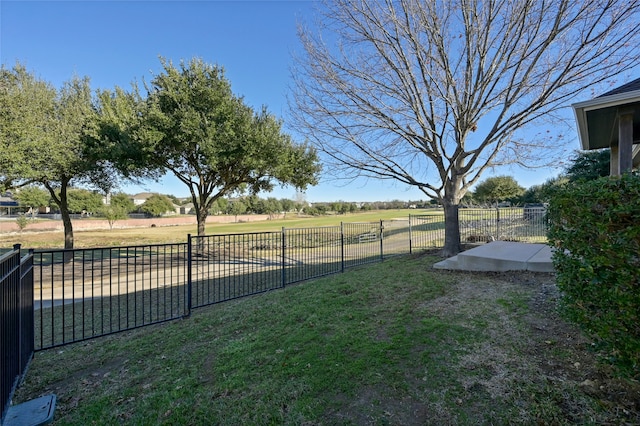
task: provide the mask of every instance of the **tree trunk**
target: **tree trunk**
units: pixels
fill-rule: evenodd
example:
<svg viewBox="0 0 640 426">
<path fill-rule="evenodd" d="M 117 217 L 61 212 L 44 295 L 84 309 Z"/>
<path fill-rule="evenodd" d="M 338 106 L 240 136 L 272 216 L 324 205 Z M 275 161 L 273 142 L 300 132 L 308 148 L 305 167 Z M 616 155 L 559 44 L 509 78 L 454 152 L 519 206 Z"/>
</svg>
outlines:
<svg viewBox="0 0 640 426">
<path fill-rule="evenodd" d="M 60 194 L 60 201 L 59 206 L 63 224 L 65 237 L 64 248 L 66 250 L 63 255 L 65 263 L 70 262 L 73 258 L 74 239 L 72 222 L 71 219 L 68 206 L 68 201 L 67 192 L 68 180 L 63 179 L 61 183 Z"/>
<path fill-rule="evenodd" d="M 74 248 L 74 243 L 73 228 L 68 207 L 68 203 L 67 192 L 69 179 L 64 177 L 61 181 L 59 197 L 56 193 L 55 188 L 46 181 L 42 182 L 54 201 L 59 207 L 64 228 L 64 233 L 65 237 L 64 248 L 66 250 L 70 250 Z"/>
<path fill-rule="evenodd" d="M 201 237 L 205 236 L 205 225 L 208 214 L 206 207 L 202 205 L 204 203 L 202 203 L 198 206 L 197 211 L 197 224 L 198 236 Z"/>
<path fill-rule="evenodd" d="M 64 249 L 74 249 L 74 239 L 72 222 L 70 216 L 68 205 L 67 188 L 68 180 L 63 179 L 61 183 L 60 194 L 60 201 L 59 206 L 61 214 L 63 224 L 64 228 L 65 240 Z"/>
<path fill-rule="evenodd" d="M 461 250 L 460 238 L 459 217 L 458 213 L 459 209 L 459 205 L 457 203 L 443 202 L 444 209 L 445 229 L 445 240 L 442 255 L 445 257 L 449 257 L 457 255 Z"/>
<path fill-rule="evenodd" d="M 74 239 L 72 223 L 68 209 L 65 205 L 65 208 L 61 207 L 60 209 L 64 228 L 65 241 L 64 246 L 65 249 L 74 249 Z"/>
</svg>

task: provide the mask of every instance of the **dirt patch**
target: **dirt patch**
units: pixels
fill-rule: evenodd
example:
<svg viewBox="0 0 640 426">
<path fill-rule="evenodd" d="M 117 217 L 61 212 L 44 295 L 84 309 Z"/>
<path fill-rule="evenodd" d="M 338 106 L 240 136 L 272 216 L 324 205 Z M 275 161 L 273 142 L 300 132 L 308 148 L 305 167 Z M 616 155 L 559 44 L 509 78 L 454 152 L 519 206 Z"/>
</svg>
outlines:
<svg viewBox="0 0 640 426">
<path fill-rule="evenodd" d="M 417 379 L 407 379 L 408 391 L 398 394 L 384 384 L 368 387 L 338 403 L 341 409 L 327 416 L 324 420 L 375 425 L 382 417 L 390 424 L 454 424 L 465 418 L 476 419 L 467 423 L 480 424 L 491 422 L 517 424 L 535 424 L 555 418 L 554 424 L 640 424 L 640 383 L 616 378 L 611 370 L 599 363 L 591 348 L 591 343 L 579 329 L 561 318 L 557 309 L 559 297 L 553 274 L 525 272 L 487 273 L 445 272 L 453 282 L 446 295 L 423 303 L 416 308 L 416 314 L 436 316 L 448 322 L 472 328 L 483 336 L 475 343 L 471 342 L 456 361 L 446 361 L 443 367 L 448 378 L 444 387 L 435 384 L 431 390 Z M 492 412 L 486 401 L 495 401 L 496 413 Z M 406 370 L 407 377 L 415 377 L 415 371 Z"/>
</svg>

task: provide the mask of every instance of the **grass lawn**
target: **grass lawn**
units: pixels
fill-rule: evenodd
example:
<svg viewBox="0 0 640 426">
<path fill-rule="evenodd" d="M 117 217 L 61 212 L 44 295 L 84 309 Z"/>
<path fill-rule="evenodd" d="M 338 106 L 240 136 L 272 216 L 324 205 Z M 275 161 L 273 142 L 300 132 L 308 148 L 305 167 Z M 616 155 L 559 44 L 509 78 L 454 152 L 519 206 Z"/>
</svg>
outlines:
<svg viewBox="0 0 640 426">
<path fill-rule="evenodd" d="M 424 255 L 396 257 L 381 263 L 259 295 L 197 310 L 189 318 L 37 353 L 13 402 L 19 402 L 52 392 L 59 396 L 55 424 L 223 425 L 268 424 L 306 425 L 367 424 L 413 425 L 538 424 L 640 424 L 640 385 L 612 377 L 604 367 L 597 365 L 589 343 L 576 328 L 560 320 L 555 310 L 557 297 L 553 275 L 528 273 L 468 273 L 435 271 L 431 267 L 437 258 Z"/>
</svg>

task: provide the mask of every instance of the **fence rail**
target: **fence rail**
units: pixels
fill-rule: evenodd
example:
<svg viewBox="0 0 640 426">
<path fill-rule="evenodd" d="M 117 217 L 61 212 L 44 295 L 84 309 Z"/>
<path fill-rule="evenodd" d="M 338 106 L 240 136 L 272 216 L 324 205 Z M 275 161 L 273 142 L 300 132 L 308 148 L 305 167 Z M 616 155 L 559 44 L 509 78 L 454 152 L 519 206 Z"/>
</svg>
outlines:
<svg viewBox="0 0 640 426">
<path fill-rule="evenodd" d="M 40 350 L 188 316 L 192 309 L 280 288 L 293 283 L 341 272 L 348 268 L 381 261 L 386 257 L 410 253 L 416 250 L 442 247 L 444 240 L 444 219 L 442 214 L 412 215 L 407 219 L 342 224 L 338 226 L 282 229 L 278 232 L 264 232 L 200 236 L 189 236 L 187 243 L 69 250 L 39 250 L 34 253 L 35 327 L 35 349 Z M 501 239 L 537 242 L 545 239 L 544 212 L 526 212 L 522 209 L 492 210 L 461 209 L 459 217 L 462 239 L 467 242 L 484 242 Z"/>
<path fill-rule="evenodd" d="M 33 257 L 32 252 L 22 258 L 20 252 L 20 246 L 16 245 L 12 251 L 0 256 L 0 401 L 2 405 L 0 413 L 0 424 L 3 424 L 15 388 L 20 379 L 24 374 L 34 352 L 33 301 Z"/>
</svg>

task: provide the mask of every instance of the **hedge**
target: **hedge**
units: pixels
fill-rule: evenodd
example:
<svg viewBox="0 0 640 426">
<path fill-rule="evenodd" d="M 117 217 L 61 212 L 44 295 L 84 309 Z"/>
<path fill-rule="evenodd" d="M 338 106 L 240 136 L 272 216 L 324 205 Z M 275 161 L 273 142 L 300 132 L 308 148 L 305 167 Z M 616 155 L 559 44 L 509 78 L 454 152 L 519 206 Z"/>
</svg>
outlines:
<svg viewBox="0 0 640 426">
<path fill-rule="evenodd" d="M 548 236 L 550 244 L 555 247 L 553 261 L 557 276 L 557 282 L 562 295 L 561 299 L 562 311 L 571 320 L 576 322 L 590 335 L 601 354 L 624 374 L 636 378 L 640 377 L 640 175 L 626 174 L 621 177 L 609 177 L 583 182 L 569 184 L 558 190 L 552 197 L 548 212 L 550 223 Z"/>
</svg>

